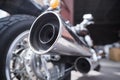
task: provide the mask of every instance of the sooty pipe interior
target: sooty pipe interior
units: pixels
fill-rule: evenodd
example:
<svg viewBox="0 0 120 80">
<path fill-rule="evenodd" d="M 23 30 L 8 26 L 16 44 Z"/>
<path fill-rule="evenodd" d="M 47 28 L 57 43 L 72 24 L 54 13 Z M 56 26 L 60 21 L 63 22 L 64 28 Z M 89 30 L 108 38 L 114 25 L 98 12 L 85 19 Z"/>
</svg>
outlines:
<svg viewBox="0 0 120 80">
<path fill-rule="evenodd" d="M 39 39 L 42 44 L 46 44 L 50 42 L 52 40 L 53 40 L 55 33 L 55 29 L 54 25 L 53 25 L 50 23 L 46 24 L 41 28 L 39 35 Z"/>
</svg>

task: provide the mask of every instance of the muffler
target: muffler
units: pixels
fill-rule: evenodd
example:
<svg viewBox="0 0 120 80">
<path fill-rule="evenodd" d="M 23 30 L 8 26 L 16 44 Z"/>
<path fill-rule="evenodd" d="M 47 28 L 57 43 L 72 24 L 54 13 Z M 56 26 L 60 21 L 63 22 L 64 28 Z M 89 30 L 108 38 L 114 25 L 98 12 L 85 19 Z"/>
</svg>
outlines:
<svg viewBox="0 0 120 80">
<path fill-rule="evenodd" d="M 30 48 L 36 53 L 41 54 L 48 54 L 48 52 L 52 54 L 66 55 L 70 55 L 85 56 L 91 56 L 91 53 L 88 48 L 83 45 L 78 44 L 78 43 L 72 35 L 71 33 L 73 32 L 69 31 L 63 23 L 62 19 L 61 19 L 59 14 L 55 12 L 51 11 L 46 11 L 37 18 L 32 25 L 30 32 L 29 39 Z"/>
<path fill-rule="evenodd" d="M 84 74 L 88 73 L 89 71 L 93 70 L 99 65 L 98 61 L 94 61 L 93 59 L 88 58 L 84 58 L 78 57 L 80 58 L 77 58 L 74 64 L 76 70 Z"/>
</svg>

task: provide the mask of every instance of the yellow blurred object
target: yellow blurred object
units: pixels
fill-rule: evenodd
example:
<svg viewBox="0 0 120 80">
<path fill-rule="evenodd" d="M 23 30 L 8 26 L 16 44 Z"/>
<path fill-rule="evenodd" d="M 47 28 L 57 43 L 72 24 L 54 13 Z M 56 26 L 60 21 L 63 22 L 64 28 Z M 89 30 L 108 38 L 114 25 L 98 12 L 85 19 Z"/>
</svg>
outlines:
<svg viewBox="0 0 120 80">
<path fill-rule="evenodd" d="M 50 3 L 50 7 L 53 9 L 57 8 L 60 4 L 60 1 L 58 0 L 51 0 Z"/>
</svg>

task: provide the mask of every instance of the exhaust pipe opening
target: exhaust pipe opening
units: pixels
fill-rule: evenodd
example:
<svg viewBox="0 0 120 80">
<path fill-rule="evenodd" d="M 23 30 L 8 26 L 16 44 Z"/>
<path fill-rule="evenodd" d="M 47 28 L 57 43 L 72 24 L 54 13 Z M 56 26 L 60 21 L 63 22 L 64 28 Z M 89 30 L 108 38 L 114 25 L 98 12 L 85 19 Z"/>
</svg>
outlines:
<svg viewBox="0 0 120 80">
<path fill-rule="evenodd" d="M 60 31 L 60 23 L 59 19 L 57 15 L 51 12 L 47 13 L 45 13 L 39 16 L 34 22 L 31 28 L 29 38 L 29 43 L 32 50 L 36 53 L 43 54 L 51 50 L 51 49 L 53 45 L 57 39 L 59 35 Z"/>
<path fill-rule="evenodd" d="M 91 69 L 91 65 L 89 61 L 90 60 L 88 60 L 85 58 L 78 58 L 75 62 L 75 69 L 80 72 L 84 74 L 89 72 Z"/>
</svg>

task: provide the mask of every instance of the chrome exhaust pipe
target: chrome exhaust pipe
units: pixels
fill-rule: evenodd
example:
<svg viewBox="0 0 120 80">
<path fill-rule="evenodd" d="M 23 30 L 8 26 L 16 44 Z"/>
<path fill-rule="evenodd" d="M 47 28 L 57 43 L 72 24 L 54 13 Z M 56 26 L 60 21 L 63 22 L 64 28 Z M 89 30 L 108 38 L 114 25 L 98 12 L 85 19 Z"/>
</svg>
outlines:
<svg viewBox="0 0 120 80">
<path fill-rule="evenodd" d="M 65 55 L 69 55 L 86 56 L 90 56 L 92 55 L 88 48 L 83 45 L 78 44 L 78 43 L 75 39 L 71 33 L 66 27 L 63 22 L 58 13 L 50 11 L 46 11 L 37 18 L 32 25 L 31 29 L 30 30 L 29 41 L 30 47 L 35 53 L 42 54 L 47 54 L 48 52 L 54 54 Z"/>
<path fill-rule="evenodd" d="M 88 58 L 84 58 L 78 57 L 80 58 L 77 58 L 74 64 L 76 70 L 84 74 L 85 74 L 91 71 L 92 70 L 93 70 L 99 65 L 98 61 L 94 61 L 93 59 Z"/>
</svg>

